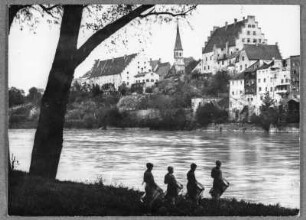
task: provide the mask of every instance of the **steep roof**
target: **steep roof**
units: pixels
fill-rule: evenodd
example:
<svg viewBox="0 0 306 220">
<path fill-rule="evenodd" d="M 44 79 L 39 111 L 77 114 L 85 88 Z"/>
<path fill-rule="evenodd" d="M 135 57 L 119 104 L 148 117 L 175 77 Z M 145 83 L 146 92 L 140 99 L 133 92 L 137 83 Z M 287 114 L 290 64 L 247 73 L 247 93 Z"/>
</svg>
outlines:
<svg viewBox="0 0 306 220">
<path fill-rule="evenodd" d="M 156 72 L 159 76 L 163 76 L 167 74 L 168 74 L 169 70 L 170 70 L 171 66 L 169 62 L 165 62 L 167 63 L 159 63 L 157 69 L 156 68 Z"/>
<path fill-rule="evenodd" d="M 225 48 L 226 44 L 226 42 L 228 42 L 228 46 L 235 46 L 235 41 L 238 36 L 239 33 L 244 25 L 246 20 L 244 20 L 218 28 L 214 31 L 213 32 L 211 36 L 203 50 L 203 54 L 204 53 L 212 52 L 213 50 L 214 45 L 216 45 L 217 48 Z"/>
<path fill-rule="evenodd" d="M 150 60 L 150 64 L 153 71 L 155 71 L 155 68 L 157 68 L 159 63 L 160 63 L 160 60 Z"/>
<path fill-rule="evenodd" d="M 120 74 L 127 66 L 136 56 L 138 54 L 134 53 L 136 54 L 132 54 L 124 56 L 111 59 L 103 60 L 96 60 L 91 70 L 84 75 L 83 77 L 85 76 L 89 78 L 99 77 L 100 76 L 113 75 Z"/>
<path fill-rule="evenodd" d="M 177 32 L 175 44 L 174 50 L 183 50 L 181 40 L 179 29 L 178 24 L 177 26 Z"/>
<path fill-rule="evenodd" d="M 252 72 L 256 71 L 259 67 L 260 63 L 260 61 L 258 61 L 256 62 L 243 71 L 244 72 Z"/>
<path fill-rule="evenodd" d="M 194 68 L 202 61 L 200 60 L 194 60 L 190 62 L 189 63 L 185 68 L 185 72 L 188 74 L 191 73 Z"/>
<path fill-rule="evenodd" d="M 279 49 L 277 45 L 268 45 L 260 44 L 256 45 L 250 44 L 245 44 L 244 47 L 244 49 L 246 53 L 249 60 L 271 60 L 274 58 L 278 60 L 281 60 L 282 58 Z"/>
</svg>

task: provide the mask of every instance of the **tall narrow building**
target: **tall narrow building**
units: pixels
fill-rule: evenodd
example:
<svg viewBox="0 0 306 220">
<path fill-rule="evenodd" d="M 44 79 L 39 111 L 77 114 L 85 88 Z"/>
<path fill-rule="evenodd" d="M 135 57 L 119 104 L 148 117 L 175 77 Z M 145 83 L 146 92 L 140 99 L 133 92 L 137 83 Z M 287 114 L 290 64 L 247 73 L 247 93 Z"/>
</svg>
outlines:
<svg viewBox="0 0 306 220">
<path fill-rule="evenodd" d="M 185 70 L 185 66 L 183 54 L 183 49 L 182 45 L 181 40 L 179 29 L 179 25 L 177 25 L 177 33 L 175 42 L 174 51 L 174 65 L 176 72 L 184 72 Z"/>
</svg>

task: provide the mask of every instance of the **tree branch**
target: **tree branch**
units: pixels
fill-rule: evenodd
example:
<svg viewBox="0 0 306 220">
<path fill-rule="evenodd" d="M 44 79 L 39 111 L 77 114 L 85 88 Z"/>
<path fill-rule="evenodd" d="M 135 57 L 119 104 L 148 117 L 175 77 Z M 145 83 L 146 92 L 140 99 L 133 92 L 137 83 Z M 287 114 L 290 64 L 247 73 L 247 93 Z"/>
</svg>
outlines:
<svg viewBox="0 0 306 220">
<path fill-rule="evenodd" d="M 74 55 L 74 57 L 75 67 L 76 67 L 87 58 L 90 53 L 102 42 L 133 20 L 138 17 L 144 12 L 149 9 L 153 7 L 155 5 L 142 5 L 137 8 L 126 15 L 125 15 L 113 22 L 107 25 L 102 29 L 99 30 L 95 33 L 78 49 Z"/>
<path fill-rule="evenodd" d="M 60 5 L 54 5 L 50 7 L 46 7 L 43 5 L 39 5 L 41 9 L 52 17 L 58 19 L 60 19 L 58 17 L 54 16 L 54 15 L 51 11 L 55 8 L 59 6 Z"/>
<path fill-rule="evenodd" d="M 153 9 L 149 12 L 145 14 L 139 16 L 140 18 L 144 18 L 149 16 L 156 15 L 154 16 L 161 15 L 168 15 L 174 17 L 180 16 L 184 16 L 188 14 L 188 13 L 196 8 L 196 6 L 192 6 L 191 8 L 184 12 L 179 13 L 165 12 L 154 12 L 154 9 Z"/>
</svg>

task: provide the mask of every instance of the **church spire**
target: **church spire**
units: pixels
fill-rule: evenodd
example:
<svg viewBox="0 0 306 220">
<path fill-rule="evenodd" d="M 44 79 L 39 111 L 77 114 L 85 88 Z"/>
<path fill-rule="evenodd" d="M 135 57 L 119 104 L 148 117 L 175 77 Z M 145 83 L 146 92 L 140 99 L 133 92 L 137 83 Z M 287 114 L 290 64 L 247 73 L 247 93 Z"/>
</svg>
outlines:
<svg viewBox="0 0 306 220">
<path fill-rule="evenodd" d="M 183 50 L 181 40 L 179 29 L 179 25 L 177 23 L 177 33 L 176 37 L 175 46 L 174 50 Z"/>
</svg>

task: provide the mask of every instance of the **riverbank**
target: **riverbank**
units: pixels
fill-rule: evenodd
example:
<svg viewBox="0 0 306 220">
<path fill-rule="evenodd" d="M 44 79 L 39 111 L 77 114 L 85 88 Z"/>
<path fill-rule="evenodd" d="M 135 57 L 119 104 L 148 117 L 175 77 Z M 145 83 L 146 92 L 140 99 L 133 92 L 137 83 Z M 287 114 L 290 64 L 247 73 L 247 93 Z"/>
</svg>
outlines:
<svg viewBox="0 0 306 220">
<path fill-rule="evenodd" d="M 102 184 L 104 183 L 98 179 L 96 183 L 90 184 L 80 183 L 68 181 L 48 180 L 38 177 L 30 177 L 27 173 L 19 171 L 14 171 L 10 174 L 9 181 L 9 215 L 28 216 L 144 216 L 148 215 L 159 216 L 293 216 L 298 214 L 299 210 L 281 207 L 278 205 L 264 205 L 260 203 L 250 203 L 243 201 L 238 201 L 235 199 L 223 199 L 217 204 L 210 199 L 205 198 L 200 201 L 200 205 L 196 206 L 192 204 L 183 197 L 179 198 L 176 206 L 170 206 L 162 202 L 156 204 L 150 212 L 139 200 L 143 192 L 119 186 L 107 186 Z"/>
</svg>

